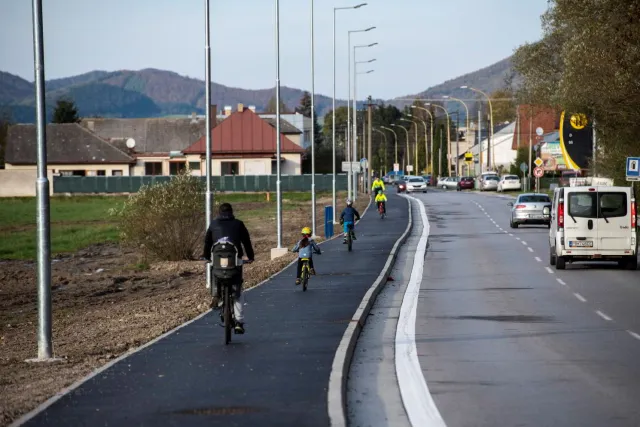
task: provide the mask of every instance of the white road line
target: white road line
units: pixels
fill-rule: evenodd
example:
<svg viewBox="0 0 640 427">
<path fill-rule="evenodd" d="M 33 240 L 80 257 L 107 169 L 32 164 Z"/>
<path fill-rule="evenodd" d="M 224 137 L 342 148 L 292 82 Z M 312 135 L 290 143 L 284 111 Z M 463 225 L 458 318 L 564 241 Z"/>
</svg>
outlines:
<svg viewBox="0 0 640 427">
<path fill-rule="evenodd" d="M 531 247 L 527 247 L 528 250 L 533 253 L 534 251 Z"/>
<path fill-rule="evenodd" d="M 565 283 L 562 279 L 558 278 L 556 279 L 558 283 L 564 286 L 567 286 L 566 281 Z"/>
<path fill-rule="evenodd" d="M 515 238 L 520 241 L 521 241 L 521 238 L 517 237 Z"/>
<path fill-rule="evenodd" d="M 545 268 L 549 274 L 553 274 L 554 273 L 552 269 L 549 267 L 545 267 Z"/>
<path fill-rule="evenodd" d="M 537 257 L 535 257 L 536 261 L 538 262 L 542 262 L 541 258 Z"/>
<path fill-rule="evenodd" d="M 513 237 L 515 236 L 511 233 L 509 233 L 509 236 Z"/>
<path fill-rule="evenodd" d="M 598 310 L 595 312 L 602 318 L 607 321 L 612 321 L 612 318 L 611 318 L 604 313 Z"/>
<path fill-rule="evenodd" d="M 415 334 L 417 307 L 424 266 L 426 250 L 430 227 L 424 204 L 414 198 L 418 202 L 423 225 L 422 233 L 416 249 L 409 283 L 404 294 L 397 326 L 395 340 L 395 365 L 398 382 L 404 406 L 411 424 L 415 427 L 445 427 L 446 425 L 429 391 L 417 354 Z"/>
<path fill-rule="evenodd" d="M 574 296 L 579 300 L 584 303 L 587 302 L 586 298 L 585 298 L 580 294 L 578 293 L 574 293 Z"/>
<path fill-rule="evenodd" d="M 640 334 L 638 334 L 632 331 L 628 330 L 626 331 L 633 337 L 639 340 L 640 340 Z"/>
<path fill-rule="evenodd" d="M 525 241 L 521 241 L 522 244 L 526 246 L 527 246 L 527 242 Z"/>
</svg>

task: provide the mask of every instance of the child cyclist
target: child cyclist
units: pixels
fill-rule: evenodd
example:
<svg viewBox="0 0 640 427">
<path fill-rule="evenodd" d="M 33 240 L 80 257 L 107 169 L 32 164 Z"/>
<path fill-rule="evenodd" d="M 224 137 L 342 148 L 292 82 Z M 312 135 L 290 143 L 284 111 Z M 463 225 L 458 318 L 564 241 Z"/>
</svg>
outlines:
<svg viewBox="0 0 640 427">
<path fill-rule="evenodd" d="M 387 199 L 384 193 L 381 189 L 378 189 L 375 198 L 376 205 L 379 209 L 380 205 L 382 205 L 383 213 L 386 214 L 386 203 Z"/>
<path fill-rule="evenodd" d="M 296 285 L 299 285 L 301 281 L 300 278 L 302 270 L 302 259 L 307 258 L 309 261 L 310 274 L 314 275 L 316 274 L 313 262 L 312 253 L 321 254 L 321 252 L 315 241 L 311 237 L 312 230 L 308 227 L 304 227 L 301 232 L 302 238 L 295 246 L 292 250 L 292 252 L 298 252 L 298 257 L 297 268 Z"/>
<path fill-rule="evenodd" d="M 354 229 L 355 222 L 361 218 L 357 210 L 353 206 L 351 199 L 347 199 L 347 206 L 341 214 L 340 219 L 341 224 L 343 224 L 344 237 L 343 242 L 345 244 L 347 243 L 346 239 L 350 226 L 353 240 L 356 240 Z"/>
</svg>

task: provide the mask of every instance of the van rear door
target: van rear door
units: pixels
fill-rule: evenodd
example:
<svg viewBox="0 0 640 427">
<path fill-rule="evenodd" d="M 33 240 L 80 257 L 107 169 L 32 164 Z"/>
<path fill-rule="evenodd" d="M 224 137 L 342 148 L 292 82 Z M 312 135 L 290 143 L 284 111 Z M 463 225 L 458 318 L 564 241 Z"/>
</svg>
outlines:
<svg viewBox="0 0 640 427">
<path fill-rule="evenodd" d="M 570 188 L 566 188 L 565 199 L 565 209 L 564 230 L 565 250 L 575 255 L 580 255 L 580 252 L 590 252 L 598 249 L 598 194 L 595 188 L 583 187 L 574 187 Z"/>
<path fill-rule="evenodd" d="M 598 187 L 599 213 L 597 227 L 598 232 L 599 248 L 603 252 L 615 250 L 619 251 L 631 249 L 631 226 L 630 209 L 631 198 L 630 189 L 621 187 Z"/>
</svg>

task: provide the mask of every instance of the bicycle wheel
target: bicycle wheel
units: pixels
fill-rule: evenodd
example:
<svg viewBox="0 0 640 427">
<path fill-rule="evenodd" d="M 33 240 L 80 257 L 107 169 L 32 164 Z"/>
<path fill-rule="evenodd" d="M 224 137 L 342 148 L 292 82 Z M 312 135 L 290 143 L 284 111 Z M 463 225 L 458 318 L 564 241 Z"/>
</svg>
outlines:
<svg viewBox="0 0 640 427">
<path fill-rule="evenodd" d="M 231 340 L 232 325 L 231 318 L 231 311 L 232 309 L 231 304 L 231 300 L 230 291 L 229 287 L 225 284 L 224 289 L 224 300 L 223 304 L 224 308 L 224 317 L 225 339 L 225 345 L 229 344 Z"/>
<path fill-rule="evenodd" d="M 308 281 L 309 277 L 309 272 L 308 263 L 303 264 L 302 275 L 301 281 L 302 281 L 303 292 L 307 290 Z"/>
<path fill-rule="evenodd" d="M 352 232 L 350 228 L 347 234 L 347 243 L 348 251 L 351 252 L 352 250 Z"/>
</svg>

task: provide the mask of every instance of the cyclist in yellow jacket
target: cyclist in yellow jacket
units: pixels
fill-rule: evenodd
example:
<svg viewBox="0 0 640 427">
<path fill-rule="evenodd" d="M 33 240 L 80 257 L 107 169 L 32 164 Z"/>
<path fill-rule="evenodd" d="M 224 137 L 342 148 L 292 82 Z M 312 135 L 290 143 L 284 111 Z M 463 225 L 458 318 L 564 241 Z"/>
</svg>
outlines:
<svg viewBox="0 0 640 427">
<path fill-rule="evenodd" d="M 382 206 L 384 215 L 385 213 L 386 215 L 386 203 L 387 199 L 383 191 L 378 191 L 378 192 L 375 197 L 376 207 L 380 207 L 381 204 Z"/>
<path fill-rule="evenodd" d="M 384 193 L 385 189 L 385 186 L 383 181 L 378 177 L 377 176 L 373 182 L 371 190 L 372 190 L 372 194 L 377 195 L 378 190 L 382 190 Z"/>
</svg>

